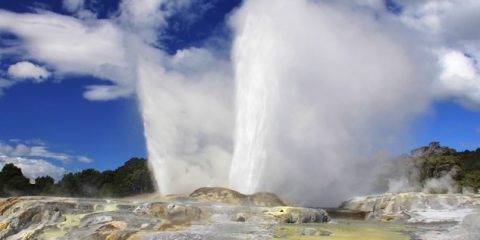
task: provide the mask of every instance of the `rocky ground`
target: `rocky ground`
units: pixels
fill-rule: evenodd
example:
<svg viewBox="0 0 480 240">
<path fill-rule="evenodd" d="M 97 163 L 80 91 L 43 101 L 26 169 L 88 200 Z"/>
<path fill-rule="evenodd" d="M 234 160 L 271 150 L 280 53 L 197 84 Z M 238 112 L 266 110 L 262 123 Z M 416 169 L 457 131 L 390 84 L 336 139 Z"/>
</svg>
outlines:
<svg viewBox="0 0 480 240">
<path fill-rule="evenodd" d="M 166 200 L 122 200 L 82 199 L 47 197 L 21 197 L 4 199 L 0 200 L 0 239 L 156 239 L 268 239 L 274 237 L 275 231 L 274 226 L 281 224 L 291 224 L 324 223 L 330 220 L 326 212 L 322 210 L 290 206 L 286 206 L 277 196 L 267 193 L 259 193 L 252 195 L 244 195 L 231 190 L 219 188 L 203 188 L 194 192 L 189 196 L 176 196 Z M 314 229 L 306 230 L 298 234 L 309 235 L 325 235 L 327 232 L 320 232 Z"/>
<path fill-rule="evenodd" d="M 480 195 L 433 194 L 413 193 L 386 194 L 354 198 L 343 203 L 339 209 L 327 209 L 328 213 L 321 209 L 317 209 L 289 206 L 274 194 L 264 193 L 245 195 L 225 188 L 200 188 L 188 196 L 172 196 L 162 199 L 150 196 L 149 198 L 108 200 L 104 199 L 82 199 L 51 197 L 21 197 L 0 199 L 0 239 L 131 239 L 300 239 L 329 239 L 406 240 L 410 239 L 419 240 L 455 239 L 478 240 L 480 235 L 480 215 L 474 215 L 480 204 Z"/>
<path fill-rule="evenodd" d="M 480 194 L 432 194 L 413 192 L 408 193 L 386 193 L 384 194 L 353 198 L 343 203 L 340 208 L 345 211 L 351 211 L 360 212 L 364 214 L 366 220 L 381 222 L 402 223 L 404 230 L 410 233 L 411 239 L 434 240 L 476 240 L 480 239 Z"/>
</svg>

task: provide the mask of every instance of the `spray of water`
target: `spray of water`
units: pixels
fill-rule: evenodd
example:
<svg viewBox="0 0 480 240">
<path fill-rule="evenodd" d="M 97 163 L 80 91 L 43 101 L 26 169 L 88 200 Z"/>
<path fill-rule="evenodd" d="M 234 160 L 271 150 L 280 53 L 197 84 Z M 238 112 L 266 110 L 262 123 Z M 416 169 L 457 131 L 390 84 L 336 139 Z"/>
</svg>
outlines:
<svg viewBox="0 0 480 240">
<path fill-rule="evenodd" d="M 275 104 L 278 102 L 277 89 L 278 79 L 274 71 L 264 64 L 265 61 L 275 57 L 275 52 L 278 46 L 277 40 L 271 37 L 269 22 L 272 19 L 252 16 L 247 19 L 243 31 L 236 41 L 234 55 L 236 62 L 236 116 L 236 124 L 234 156 L 231 167 L 229 181 L 231 187 L 245 193 L 251 194 L 258 190 L 261 178 L 268 156 L 267 149 L 269 133 L 274 124 L 275 120 L 272 115 L 276 108 Z M 247 56 L 252 53 L 256 54 L 253 56 Z M 258 23 L 261 27 L 255 27 Z"/>
<path fill-rule="evenodd" d="M 138 63 L 139 95 L 141 103 L 149 156 L 161 193 L 186 193 L 200 186 L 229 186 L 242 192 L 271 191 L 304 204 L 333 205 L 353 195 L 370 191 L 378 164 L 375 151 L 396 144 L 402 137 L 403 126 L 412 118 L 424 110 L 428 102 L 427 85 L 416 69 L 411 53 L 390 29 L 396 30 L 394 25 L 379 23 L 374 14 L 365 14 L 359 10 L 310 0 L 278 0 L 273 4 L 267 0 L 251 0 L 246 2 L 231 18 L 230 25 L 234 33 L 231 60 L 221 60 L 208 49 L 188 49 L 170 56 L 149 48 L 141 53 Z"/>
<path fill-rule="evenodd" d="M 139 94 L 142 110 L 149 158 L 160 193 L 164 194 L 187 193 L 196 188 L 207 186 L 224 186 L 227 181 L 232 149 L 231 131 L 233 122 L 231 110 L 232 101 L 230 97 L 233 87 L 229 86 L 230 73 L 228 65 L 219 60 L 208 51 L 200 49 L 190 49 L 179 52 L 174 56 L 167 56 L 155 49 L 147 47 L 141 51 L 138 63 Z"/>
<path fill-rule="evenodd" d="M 419 76 L 409 51 L 403 47 L 403 43 L 387 30 L 388 24 L 378 24 L 378 20 L 353 9 L 306 0 L 291 1 L 279 0 L 274 3 L 264 0 L 247 1 L 232 19 L 231 24 L 236 33 L 232 52 L 237 94 L 236 103 L 235 149 L 229 178 L 231 187 L 245 192 L 270 191 L 279 193 L 285 197 L 309 204 L 320 204 L 335 205 L 340 200 L 354 194 L 361 194 L 372 190 L 375 172 L 381 165 L 375 155 L 375 151 L 399 143 L 403 126 L 426 106 L 426 84 Z"/>
</svg>

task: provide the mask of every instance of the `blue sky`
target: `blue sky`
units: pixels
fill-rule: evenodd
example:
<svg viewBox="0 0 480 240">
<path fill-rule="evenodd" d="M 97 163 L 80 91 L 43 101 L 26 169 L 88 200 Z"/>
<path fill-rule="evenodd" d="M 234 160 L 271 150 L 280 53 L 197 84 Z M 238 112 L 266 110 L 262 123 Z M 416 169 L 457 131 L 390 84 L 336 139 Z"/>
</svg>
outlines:
<svg viewBox="0 0 480 240">
<path fill-rule="evenodd" d="M 467 110 L 455 103 L 449 102 L 438 102 L 433 105 L 431 111 L 427 113 L 421 118 L 417 122 L 415 126 L 413 136 L 414 140 L 410 146 L 420 146 L 432 141 L 439 141 L 443 145 L 451 147 L 457 150 L 473 150 L 480 147 L 480 117 L 479 112 Z"/>
<path fill-rule="evenodd" d="M 109 84 L 103 79 L 81 74 L 57 74 L 48 76 L 39 83 L 32 81 L 22 81 L 5 89 L 0 97 L 0 143 L 15 148 L 19 143 L 29 147 L 44 146 L 49 152 L 66 154 L 73 160 L 59 163 L 55 157 L 43 157 L 46 161 L 70 171 L 92 167 L 102 170 L 115 168 L 131 157 L 146 157 L 146 150 L 142 122 L 135 94 L 108 101 L 91 101 L 83 96 L 88 85 Z M 169 25 L 157 33 L 156 46 L 173 55 L 177 50 L 192 47 L 202 47 L 206 44 L 223 44 L 229 40 L 230 33 L 224 22 L 231 10 L 241 4 L 239 0 L 198 0 L 180 12 L 168 16 Z M 404 149 L 424 145 L 431 141 L 439 141 L 443 144 L 460 150 L 480 148 L 480 115 L 475 111 L 466 109 L 465 105 L 455 103 L 452 98 L 447 97 L 442 101 L 434 101 L 430 109 L 415 121 L 410 141 Z M 39 11 L 50 11 L 60 14 L 78 17 L 81 12 L 67 10 L 60 0 L 39 1 L 31 0 L 20 1 L 0 1 L 0 9 L 20 13 L 33 13 Z M 43 63 L 10 47 L 21 44 L 21 40 L 7 31 L 0 31 L 0 48 L 11 50 L 0 52 L 1 78 L 8 78 L 7 70 L 10 65 L 22 61 L 28 61 L 38 64 Z M 95 19 L 108 19 L 119 15 L 119 1 L 107 0 L 98 1 L 86 0 L 81 9 L 95 14 Z M 393 1 L 385 1 L 385 9 L 398 16 L 404 9 Z M 80 156 L 84 156 L 94 161 L 75 161 Z M 42 157 L 41 154 L 31 154 L 30 157 Z M 186 17 L 186 12 L 191 14 Z"/>
</svg>

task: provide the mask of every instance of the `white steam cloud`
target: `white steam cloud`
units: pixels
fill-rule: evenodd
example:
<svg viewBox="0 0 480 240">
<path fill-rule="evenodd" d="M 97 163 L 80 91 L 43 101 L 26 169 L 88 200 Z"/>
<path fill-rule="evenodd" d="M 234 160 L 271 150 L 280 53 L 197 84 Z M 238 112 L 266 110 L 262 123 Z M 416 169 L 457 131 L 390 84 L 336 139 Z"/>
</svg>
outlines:
<svg viewBox="0 0 480 240">
<path fill-rule="evenodd" d="M 175 193 L 187 193 L 198 187 L 226 185 L 230 163 L 232 146 L 231 139 L 232 123 L 232 96 L 231 76 L 227 62 L 220 60 L 209 51 L 202 49 L 190 49 L 181 51 L 171 57 L 159 58 L 153 49 L 145 49 L 139 62 L 139 96 L 141 103 L 150 162 L 159 185 L 160 192 L 164 194 Z"/>
<path fill-rule="evenodd" d="M 233 53 L 236 68 L 237 96 L 236 148 L 230 178 L 232 186 L 247 192 L 266 190 L 282 193 L 298 201 L 316 199 L 324 204 L 332 204 L 348 195 L 368 190 L 371 172 L 371 166 L 375 166 L 372 150 L 381 145 L 379 141 L 384 141 L 398 134 L 401 126 L 427 106 L 427 82 L 421 78 L 409 51 L 371 16 L 365 16 L 352 10 L 309 1 L 290 1 L 284 0 L 273 5 L 268 1 L 248 1 L 234 18 L 233 25 L 236 30 L 236 38 Z M 255 173 L 252 178 L 248 173 Z"/>
</svg>

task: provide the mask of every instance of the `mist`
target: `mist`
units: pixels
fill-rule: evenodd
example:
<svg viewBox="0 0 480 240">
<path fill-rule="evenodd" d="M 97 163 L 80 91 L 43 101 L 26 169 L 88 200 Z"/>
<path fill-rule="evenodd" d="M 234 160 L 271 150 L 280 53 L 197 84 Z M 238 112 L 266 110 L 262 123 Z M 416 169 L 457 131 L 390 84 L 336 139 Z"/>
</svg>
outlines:
<svg viewBox="0 0 480 240">
<path fill-rule="evenodd" d="M 138 63 L 138 92 L 145 129 L 149 157 L 161 194 L 186 193 L 202 186 L 225 186 L 246 193 L 265 191 L 274 192 L 289 200 L 309 205 L 334 206 L 348 197 L 373 192 L 383 162 L 388 160 L 388 151 L 404 141 L 409 123 L 426 109 L 429 103 L 427 73 L 417 69 L 418 58 L 421 54 L 396 35 L 391 28 L 404 29 L 352 7 L 304 0 L 294 1 L 281 0 L 273 4 L 264 0 L 245 2 L 228 20 L 234 35 L 230 59 L 217 55 L 213 49 L 203 48 L 184 49 L 171 56 L 148 47 L 140 55 Z"/>
<path fill-rule="evenodd" d="M 233 128 L 232 99 L 231 73 L 228 63 L 217 59 L 212 53 L 204 49 L 188 49 L 177 52 L 174 56 L 168 56 L 150 47 L 146 47 L 141 52 L 138 64 L 138 92 L 144 124 L 149 160 L 161 194 L 168 194 L 189 193 L 195 189 L 206 186 L 222 186 L 226 185 L 231 158 L 232 146 L 231 132 Z"/>
<path fill-rule="evenodd" d="M 262 80 L 264 89 L 250 92 L 250 96 L 237 96 L 236 147 L 230 182 L 236 188 L 246 191 L 274 191 L 290 199 L 308 204 L 334 204 L 348 196 L 371 191 L 375 168 L 381 165 L 375 154 L 401 142 L 402 132 L 411 119 L 424 110 L 429 101 L 425 95 L 427 84 L 416 67 L 410 52 L 400 40 L 395 39 L 388 29 L 372 16 L 358 13 L 352 9 L 307 1 L 277 1 L 274 6 L 267 1 L 248 1 L 232 20 L 236 35 L 233 50 L 237 93 L 254 89 Z M 256 121 L 250 118 L 257 119 L 260 139 L 252 140 L 241 136 L 246 129 L 242 125 L 243 121 Z M 245 155 L 244 140 L 258 147 L 263 146 L 256 155 Z M 246 168 L 256 172 L 258 182 L 251 182 L 244 179 Z M 252 99 L 256 99 L 263 117 L 247 111 L 253 107 Z"/>
</svg>

